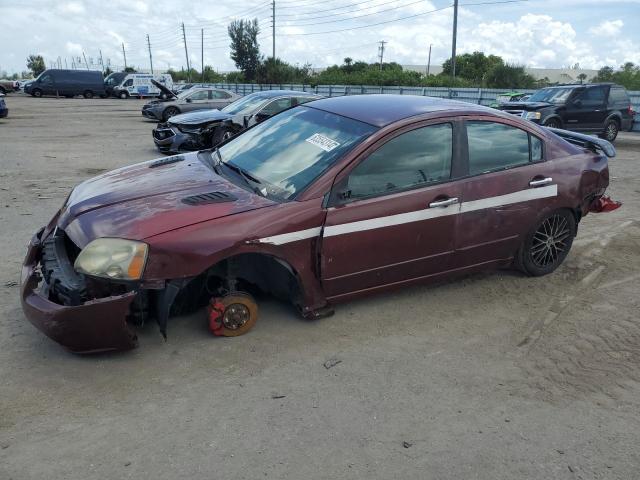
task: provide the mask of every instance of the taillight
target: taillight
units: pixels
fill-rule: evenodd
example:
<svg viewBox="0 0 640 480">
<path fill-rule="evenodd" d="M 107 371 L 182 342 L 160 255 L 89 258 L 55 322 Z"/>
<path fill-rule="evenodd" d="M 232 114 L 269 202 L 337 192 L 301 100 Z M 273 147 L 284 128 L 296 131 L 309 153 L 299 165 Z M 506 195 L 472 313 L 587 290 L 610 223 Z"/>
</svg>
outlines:
<svg viewBox="0 0 640 480">
<path fill-rule="evenodd" d="M 633 117 L 634 116 L 636 112 L 633 110 L 633 106 L 631 103 L 628 108 L 628 110 L 629 114 Z"/>
</svg>

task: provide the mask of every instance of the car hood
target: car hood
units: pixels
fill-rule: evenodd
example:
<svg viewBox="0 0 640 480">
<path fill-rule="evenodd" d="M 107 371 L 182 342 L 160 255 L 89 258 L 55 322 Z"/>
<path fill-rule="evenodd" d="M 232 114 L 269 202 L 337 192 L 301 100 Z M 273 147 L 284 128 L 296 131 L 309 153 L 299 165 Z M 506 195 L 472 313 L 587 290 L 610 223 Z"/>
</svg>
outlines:
<svg viewBox="0 0 640 480">
<path fill-rule="evenodd" d="M 176 125 L 196 125 L 230 119 L 232 116 L 225 112 L 223 112 L 217 109 L 209 109 L 205 110 L 199 110 L 174 116 L 170 119 L 168 123 Z"/>
<path fill-rule="evenodd" d="M 149 81 L 164 93 L 170 97 L 168 98 L 172 98 L 176 97 L 175 93 L 165 86 L 159 82 L 157 82 L 154 78 Z"/>
<path fill-rule="evenodd" d="M 501 103 L 499 108 L 505 110 L 520 109 L 528 111 L 533 111 L 552 106 L 554 105 L 546 102 L 508 102 L 506 103 Z"/>
<path fill-rule="evenodd" d="M 72 192 L 59 215 L 57 225 L 65 230 L 70 237 L 78 246 L 83 247 L 92 240 L 99 237 L 115 237 L 139 240 L 190 225 L 247 211 L 274 205 L 272 201 L 241 188 L 215 173 L 198 159 L 198 152 L 163 159 L 145 162 L 115 170 L 90 179 L 78 185 Z M 184 203 L 185 198 L 212 192 L 229 196 L 223 202 L 199 204 Z M 157 161 L 169 162 L 152 168 Z M 169 163 L 173 158 L 179 161 Z"/>
</svg>

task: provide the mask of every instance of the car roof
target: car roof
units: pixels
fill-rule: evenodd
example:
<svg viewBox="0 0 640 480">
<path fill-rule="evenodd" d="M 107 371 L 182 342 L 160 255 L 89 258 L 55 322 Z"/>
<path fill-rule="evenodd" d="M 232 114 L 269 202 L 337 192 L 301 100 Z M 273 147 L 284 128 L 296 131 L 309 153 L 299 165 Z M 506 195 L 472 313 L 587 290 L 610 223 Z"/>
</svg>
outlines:
<svg viewBox="0 0 640 480">
<path fill-rule="evenodd" d="M 319 96 L 311 92 L 307 92 L 291 90 L 267 90 L 263 91 L 255 92 L 247 95 L 247 96 L 251 95 L 255 97 L 262 98 L 272 98 L 282 96 L 309 96 L 313 97 L 315 96 Z"/>
<path fill-rule="evenodd" d="M 334 97 L 321 99 L 304 104 L 304 106 L 314 108 L 357 120 L 378 127 L 382 127 L 406 118 L 429 113 L 454 110 L 469 111 L 480 111 L 496 115 L 495 109 L 453 100 L 432 97 L 413 95 L 383 94 L 367 94 L 359 95 Z"/>
<path fill-rule="evenodd" d="M 604 82 L 600 83 L 595 83 L 573 84 L 566 84 L 544 87 L 545 88 L 553 89 L 566 88 L 592 87 L 602 86 L 619 87 L 623 88 L 617 84 L 609 82 Z"/>
</svg>

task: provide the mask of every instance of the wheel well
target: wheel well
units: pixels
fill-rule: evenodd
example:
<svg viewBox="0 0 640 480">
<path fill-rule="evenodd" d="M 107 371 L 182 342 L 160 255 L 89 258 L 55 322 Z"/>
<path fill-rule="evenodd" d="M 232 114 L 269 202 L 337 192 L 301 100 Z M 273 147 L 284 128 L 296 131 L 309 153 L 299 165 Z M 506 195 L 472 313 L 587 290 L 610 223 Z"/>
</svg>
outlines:
<svg viewBox="0 0 640 480">
<path fill-rule="evenodd" d="M 621 118 L 620 118 L 616 115 L 611 115 L 605 122 L 605 127 L 607 123 L 608 122 L 612 120 L 617 123 L 618 128 L 622 127 L 621 126 Z"/>
<path fill-rule="evenodd" d="M 207 304 L 212 297 L 223 295 L 227 292 L 235 290 L 257 294 L 262 293 L 291 303 L 299 309 L 302 304 L 302 287 L 297 273 L 287 262 L 274 256 L 260 253 L 244 253 L 227 258 L 215 264 L 196 277 L 181 289 L 174 302 L 171 314 L 179 314 L 199 308 Z"/>
</svg>

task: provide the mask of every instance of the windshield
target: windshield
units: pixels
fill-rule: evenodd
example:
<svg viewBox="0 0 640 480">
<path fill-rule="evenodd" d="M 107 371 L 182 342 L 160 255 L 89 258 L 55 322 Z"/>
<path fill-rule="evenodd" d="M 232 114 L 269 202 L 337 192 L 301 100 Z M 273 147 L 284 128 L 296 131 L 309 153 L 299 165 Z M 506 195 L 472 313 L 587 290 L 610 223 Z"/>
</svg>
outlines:
<svg viewBox="0 0 640 480">
<path fill-rule="evenodd" d="M 198 90 L 193 87 L 189 87 L 191 88 L 187 88 L 179 92 L 176 96 L 176 98 L 181 99 L 183 99 L 195 92 L 198 91 Z"/>
<path fill-rule="evenodd" d="M 104 81 L 105 85 L 116 85 L 120 83 L 125 77 L 127 73 L 117 72 L 116 73 L 112 73 L 106 77 Z"/>
<path fill-rule="evenodd" d="M 573 88 L 545 88 L 547 89 L 542 89 L 532 95 L 527 101 L 534 102 L 544 102 L 548 103 L 559 104 L 566 103 L 567 99 L 575 89 Z"/>
<path fill-rule="evenodd" d="M 262 183 L 272 186 L 280 198 L 287 199 L 301 191 L 348 151 L 373 133 L 376 127 L 334 114 L 306 107 L 300 106 L 279 114 L 249 130 L 218 149 L 223 161 L 240 168 Z"/>
<path fill-rule="evenodd" d="M 248 95 L 228 105 L 222 109 L 222 111 L 231 115 L 235 115 L 244 114 L 251 112 L 267 100 L 263 95 Z"/>
</svg>

